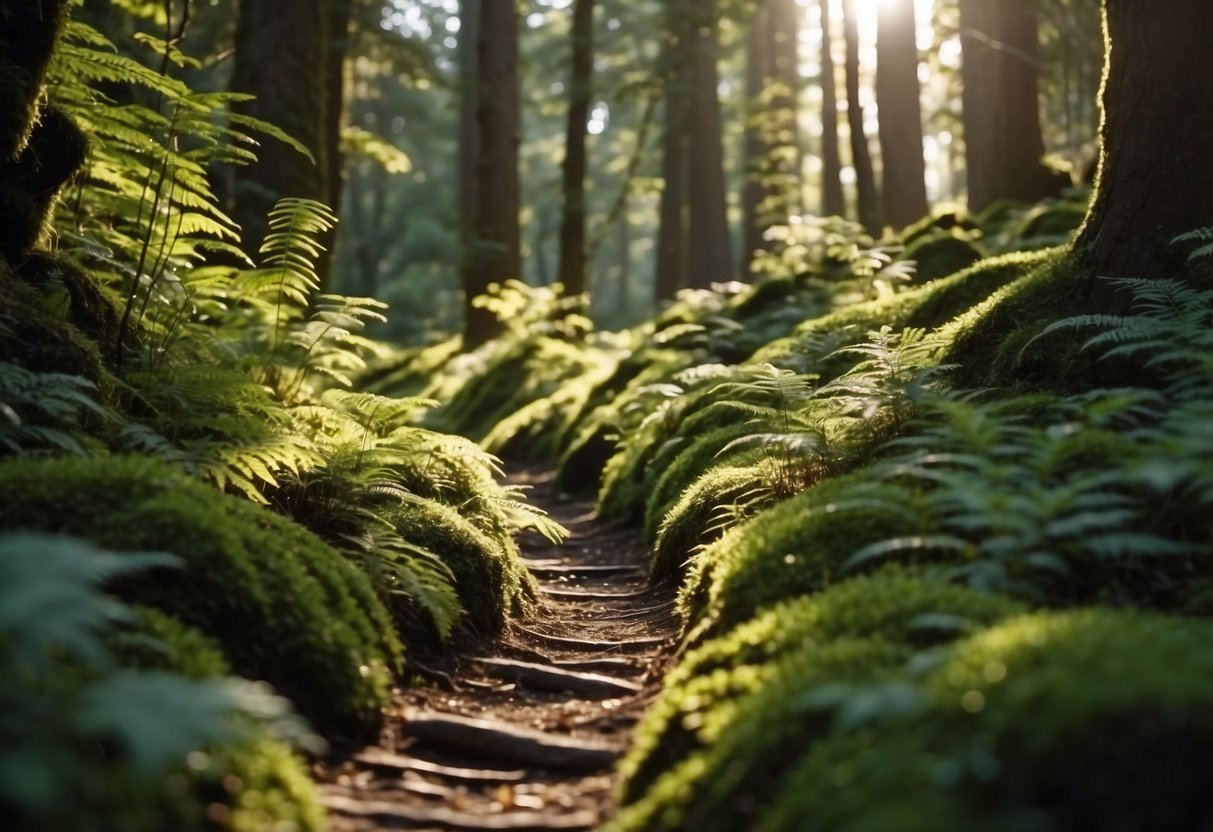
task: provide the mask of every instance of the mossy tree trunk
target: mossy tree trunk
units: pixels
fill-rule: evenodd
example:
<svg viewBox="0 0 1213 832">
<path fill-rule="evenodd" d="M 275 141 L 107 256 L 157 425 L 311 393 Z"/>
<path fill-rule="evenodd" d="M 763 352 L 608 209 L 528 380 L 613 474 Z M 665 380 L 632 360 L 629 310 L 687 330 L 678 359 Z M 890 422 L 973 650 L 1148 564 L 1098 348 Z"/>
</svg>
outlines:
<svg viewBox="0 0 1213 832">
<path fill-rule="evenodd" d="M 859 40 L 858 21 L 854 0 L 843 0 L 843 17 L 846 46 L 846 79 L 847 111 L 853 167 L 855 172 L 859 221 L 870 234 L 878 235 L 883 227 L 880 204 L 864 121 L 864 114 L 859 94 Z"/>
<path fill-rule="evenodd" d="M 821 159 L 822 163 L 822 212 L 824 216 L 845 216 L 846 205 L 841 182 L 841 160 L 838 133 L 838 119 L 835 63 L 833 57 L 832 19 L 830 9 L 830 0 L 819 0 L 820 25 L 822 41 L 821 51 L 822 129 Z"/>
<path fill-rule="evenodd" d="M 465 271 L 463 288 L 465 299 L 464 349 L 471 349 L 500 333 L 501 324 L 490 311 L 474 306 L 474 300 L 493 284 L 521 278 L 521 248 L 519 222 L 520 196 L 518 164 L 519 142 L 518 47 L 518 15 L 513 0 L 491 0 L 480 4 L 477 31 L 477 82 L 473 88 L 476 98 L 476 131 L 478 135 L 472 250 L 472 265 Z"/>
<path fill-rule="evenodd" d="M 243 246 L 250 255 L 258 250 L 267 230 L 266 216 L 280 198 L 298 197 L 324 201 L 330 200 L 327 151 L 328 126 L 329 0 L 241 0 L 235 39 L 235 52 L 231 90 L 256 96 L 236 109 L 280 127 L 311 151 L 314 160 L 279 146 L 261 146 L 256 163 L 233 172 L 232 216 L 241 225 Z M 324 274 L 328 268 L 321 262 L 317 272 Z"/>
<path fill-rule="evenodd" d="M 900 229 L 924 216 L 928 209 L 925 182 L 925 172 L 915 13 L 913 0 L 887 0 L 879 5 L 878 22 L 876 96 L 879 109 L 879 139 L 883 170 L 881 190 L 884 220 Z"/>
<path fill-rule="evenodd" d="M 592 93 L 594 0 L 576 0 L 573 11 L 571 73 L 565 156 L 562 167 L 564 198 L 560 229 L 560 246 L 558 278 L 566 294 L 572 296 L 584 292 L 586 287 L 586 196 L 585 183 L 587 172 L 587 127 Z"/>
<path fill-rule="evenodd" d="M 40 241 L 57 191 L 81 168 L 86 152 L 86 143 L 78 128 L 63 114 L 42 104 L 42 86 L 54 48 L 66 19 L 67 0 L 10 0 L 0 5 L 0 257 L 17 266 Z"/>
<path fill-rule="evenodd" d="M 1038 88 L 1039 67 L 1038 22 L 1034 0 L 959 0 L 962 53 L 963 105 L 969 209 L 977 213 L 1002 198 L 1031 203 L 1057 192 L 1062 182 L 1042 164 L 1044 148 L 1041 130 Z"/>
<path fill-rule="evenodd" d="M 1122 312 L 1125 299 L 1115 291 L 1108 278 L 1173 276 L 1179 273 L 1168 243 L 1176 234 L 1213 224 L 1213 53 L 1206 40 L 1213 31 L 1213 4 L 1207 0 L 1159 0 L 1146 4 L 1133 0 L 1104 0 L 1108 52 L 1103 91 L 1102 156 L 1095 200 L 1076 245 L 1092 277 L 1092 304 L 1101 311 Z"/>
</svg>

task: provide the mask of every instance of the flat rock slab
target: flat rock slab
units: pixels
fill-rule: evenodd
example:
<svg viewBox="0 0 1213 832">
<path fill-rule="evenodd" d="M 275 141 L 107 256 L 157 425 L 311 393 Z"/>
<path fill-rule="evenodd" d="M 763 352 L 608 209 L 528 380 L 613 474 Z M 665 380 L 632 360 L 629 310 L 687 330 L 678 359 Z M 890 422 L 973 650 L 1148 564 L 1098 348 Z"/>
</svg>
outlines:
<svg viewBox="0 0 1213 832">
<path fill-rule="evenodd" d="M 368 749 L 351 758 L 356 762 L 368 768 L 385 773 L 401 775 L 410 771 L 465 783 L 504 784 L 523 782 L 526 778 L 526 772 L 522 770 L 497 770 L 446 766 L 404 755 L 396 754 L 378 749 Z"/>
<path fill-rule="evenodd" d="M 548 665 L 497 658 L 481 657 L 474 660 L 494 674 L 534 689 L 556 692 L 565 692 L 589 699 L 607 699 L 632 695 L 641 691 L 641 686 L 632 682 L 599 674 L 583 672 Z"/>
<path fill-rule="evenodd" d="M 601 771 L 612 767 L 621 753 L 618 748 L 505 723 L 450 715 L 425 714 L 407 718 L 402 726 L 404 734 L 422 743 L 461 753 L 551 770 L 582 771 Z"/>
<path fill-rule="evenodd" d="M 414 807 L 386 801 L 358 800 L 336 795 L 325 795 L 321 801 L 323 806 L 331 812 L 355 817 L 372 818 L 380 823 L 402 828 L 421 828 L 494 832 L 549 832 L 593 829 L 600 821 L 597 814 L 590 812 L 551 814 L 532 812 L 504 812 L 496 814 L 473 814 L 438 808 L 429 809 Z"/>
</svg>

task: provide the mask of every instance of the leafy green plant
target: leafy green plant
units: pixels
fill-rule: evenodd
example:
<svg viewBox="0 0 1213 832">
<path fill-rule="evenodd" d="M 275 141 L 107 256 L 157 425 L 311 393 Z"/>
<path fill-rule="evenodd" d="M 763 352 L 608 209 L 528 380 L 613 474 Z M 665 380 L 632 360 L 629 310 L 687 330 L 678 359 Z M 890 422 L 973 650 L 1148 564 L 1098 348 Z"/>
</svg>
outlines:
<svg viewBox="0 0 1213 832">
<path fill-rule="evenodd" d="M 295 717 L 288 703 L 262 686 L 231 679 L 190 680 L 170 672 L 130 669 L 120 666 L 105 639 L 117 625 L 135 620 L 131 609 L 101 593 L 106 582 L 180 563 L 168 555 L 111 554 L 69 539 L 24 535 L 0 535 L 0 664 L 7 680 L 0 694 L 0 806 L 14 829 L 122 829 L 201 828 L 169 800 L 167 781 L 186 769 L 187 756 L 243 746 L 268 732 L 318 750 L 321 742 Z"/>
<path fill-rule="evenodd" d="M 88 453 L 87 442 L 79 424 L 86 416 L 101 421 L 117 421 L 117 414 L 97 402 L 94 397 L 95 385 L 82 377 L 57 373 L 37 373 L 14 364 L 0 362 L 0 451 L 9 454 L 29 453 L 40 449 L 52 449 L 80 455 Z"/>
</svg>

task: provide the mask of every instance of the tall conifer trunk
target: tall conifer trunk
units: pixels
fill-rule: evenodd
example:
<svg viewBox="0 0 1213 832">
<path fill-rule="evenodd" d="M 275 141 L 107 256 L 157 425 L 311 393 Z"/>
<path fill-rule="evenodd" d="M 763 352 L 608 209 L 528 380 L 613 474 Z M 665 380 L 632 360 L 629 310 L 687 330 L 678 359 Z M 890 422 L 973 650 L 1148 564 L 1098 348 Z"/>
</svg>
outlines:
<svg viewBox="0 0 1213 832">
<path fill-rule="evenodd" d="M 822 113 L 822 125 L 823 131 L 821 149 L 822 173 L 822 212 L 824 216 L 844 216 L 847 210 L 841 182 L 841 162 L 838 132 L 838 120 L 835 63 L 833 57 L 832 21 L 830 11 L 830 0 L 819 0 L 820 24 L 822 36 L 821 61 Z"/>
<path fill-rule="evenodd" d="M 592 94 L 593 48 L 593 0 L 576 0 L 573 12 L 570 99 L 566 135 L 566 151 L 562 169 L 564 190 L 564 200 L 560 229 L 560 247 L 558 277 L 567 295 L 578 295 L 586 290 L 586 205 L 585 182 L 587 170 L 587 126 Z"/>
<path fill-rule="evenodd" d="M 1104 0 L 1108 51 L 1102 99 L 1103 115 L 1101 130 L 1102 157 L 1095 200 L 1076 246 L 1092 276 L 1092 301 L 1097 310 L 1123 312 L 1124 298 L 1117 294 L 1107 278 L 1132 277 L 1164 277 L 1179 273 L 1167 243 L 1178 234 L 1213 223 L 1213 52 L 1201 40 L 1213 32 L 1213 4 L 1205 0 L 1159 0 L 1146 4 L 1131 0 Z"/>
<path fill-rule="evenodd" d="M 854 0 L 843 0 L 844 29 L 846 42 L 846 84 L 848 120 L 853 167 L 855 172 L 859 221 L 870 234 L 879 235 L 883 225 L 871 156 L 865 129 L 863 108 L 860 99 L 858 19 L 856 13 Z"/>
<path fill-rule="evenodd" d="M 883 173 L 881 190 L 884 220 L 897 228 L 904 227 L 925 215 L 928 209 L 925 182 L 925 171 L 915 15 L 913 0 L 888 0 L 879 5 L 878 25 L 876 95 L 879 112 L 879 136 Z"/>
</svg>

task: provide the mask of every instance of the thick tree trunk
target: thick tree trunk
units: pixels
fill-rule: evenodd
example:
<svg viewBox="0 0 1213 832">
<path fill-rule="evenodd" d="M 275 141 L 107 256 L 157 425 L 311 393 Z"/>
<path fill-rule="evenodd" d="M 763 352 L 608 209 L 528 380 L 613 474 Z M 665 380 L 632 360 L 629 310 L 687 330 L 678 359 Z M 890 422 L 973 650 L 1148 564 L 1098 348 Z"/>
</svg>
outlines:
<svg viewBox="0 0 1213 832">
<path fill-rule="evenodd" d="M 689 197 L 689 285 L 704 289 L 712 283 L 730 280 L 734 271 L 730 231 L 728 227 L 721 111 L 718 90 L 719 19 L 716 5 L 713 1 L 698 9 L 697 27 L 692 31 L 691 68 L 691 87 Z"/>
<path fill-rule="evenodd" d="M 1148 5 L 1133 0 L 1104 0 L 1109 53 L 1103 90 L 1102 155 L 1095 200 L 1076 246 L 1092 276 L 1092 302 L 1098 310 L 1122 312 L 1124 299 L 1115 292 L 1108 278 L 1169 276 L 1178 273 L 1167 245 L 1176 234 L 1213 224 L 1213 51 L 1199 40 L 1213 30 L 1213 4 L 1205 0 L 1156 0 Z"/>
<path fill-rule="evenodd" d="M 688 191 L 689 138 L 688 128 L 691 106 L 688 78 L 690 61 L 687 15 L 682 0 L 667 0 L 667 29 L 663 60 L 665 76 L 665 129 L 663 138 L 662 167 L 663 190 L 661 196 L 656 254 L 654 292 L 657 302 L 671 300 L 678 290 L 688 285 L 689 206 Z"/>
<path fill-rule="evenodd" d="M 845 216 L 846 205 L 841 182 L 841 161 L 838 134 L 838 121 L 835 65 L 832 49 L 833 44 L 830 8 L 830 0 L 819 0 L 820 22 L 822 37 L 821 62 L 822 112 L 822 138 L 821 151 L 822 173 L 822 212 L 824 216 Z"/>
<path fill-rule="evenodd" d="M 478 40 L 479 92 L 477 110 L 477 124 L 480 146 L 476 169 L 477 204 L 474 249 L 475 268 L 467 275 L 464 283 L 465 301 L 464 348 L 473 348 L 500 332 L 500 323 L 492 313 L 473 305 L 474 298 L 485 292 L 490 285 L 521 277 L 521 253 L 519 222 L 520 196 L 518 165 L 519 134 L 517 68 L 518 59 L 517 14 L 513 1 L 497 0 L 482 4 Z"/>
<path fill-rule="evenodd" d="M 853 164 L 856 180 L 859 221 L 870 234 L 877 235 L 881 232 L 883 224 L 881 216 L 879 199 L 864 122 L 864 115 L 859 93 L 859 45 L 858 24 L 854 0 L 843 0 L 843 15 L 846 44 L 846 85 L 848 121 Z"/>
<path fill-rule="evenodd" d="M 1031 203 L 1057 192 L 1060 181 L 1041 164 L 1044 151 L 1039 110 L 1038 80 L 1039 72 L 1037 16 L 1034 3 L 1021 0 L 960 0 L 960 29 L 962 48 L 963 108 L 970 211 L 980 211 L 1001 198 Z"/>
<path fill-rule="evenodd" d="M 879 138 L 883 166 L 882 195 L 885 221 L 898 228 L 904 227 L 924 216 L 928 210 L 925 182 L 925 171 L 915 15 L 913 0 L 891 0 L 880 4 L 878 18 L 876 95 L 879 112 Z"/>
<path fill-rule="evenodd" d="M 255 99 L 237 105 L 237 110 L 277 125 L 302 143 L 314 155 L 314 161 L 281 147 L 262 147 L 255 164 L 234 171 L 233 217 L 241 226 L 244 249 L 256 253 L 267 230 L 266 216 L 281 197 L 300 197 L 324 201 L 329 199 L 327 144 L 327 72 L 329 52 L 328 11 L 326 0 L 241 0 L 235 43 L 235 54 L 231 90 L 253 94 Z"/>
<path fill-rule="evenodd" d="M 769 243 L 765 238 L 765 232 L 769 225 L 761 215 L 763 204 L 769 193 L 770 155 L 772 148 L 769 139 L 769 110 L 763 94 L 772 75 L 774 26 L 769 2 L 761 2 L 751 21 L 747 38 L 746 95 L 746 125 L 743 154 L 746 175 L 742 195 L 743 230 L 741 271 L 743 275 L 750 272 L 750 264 L 758 252 L 769 249 Z"/>
<path fill-rule="evenodd" d="M 560 247 L 558 277 L 567 295 L 578 295 L 586 290 L 586 205 L 585 182 L 587 171 L 587 126 L 592 94 L 593 47 L 593 0 L 576 0 L 573 12 L 572 43 L 572 64 L 570 86 L 570 102 L 567 125 L 566 151 L 563 167 L 564 202 L 560 230 Z"/>
<path fill-rule="evenodd" d="M 746 182 L 742 195 L 743 213 L 743 246 L 741 272 L 747 274 L 756 252 L 771 249 L 765 234 L 772 226 L 786 224 L 790 215 L 797 210 L 800 184 L 801 152 L 798 131 L 799 66 L 797 40 L 799 29 L 799 17 L 794 0 L 765 0 L 752 21 L 749 35 L 746 86 L 748 108 L 745 140 Z"/>
</svg>

